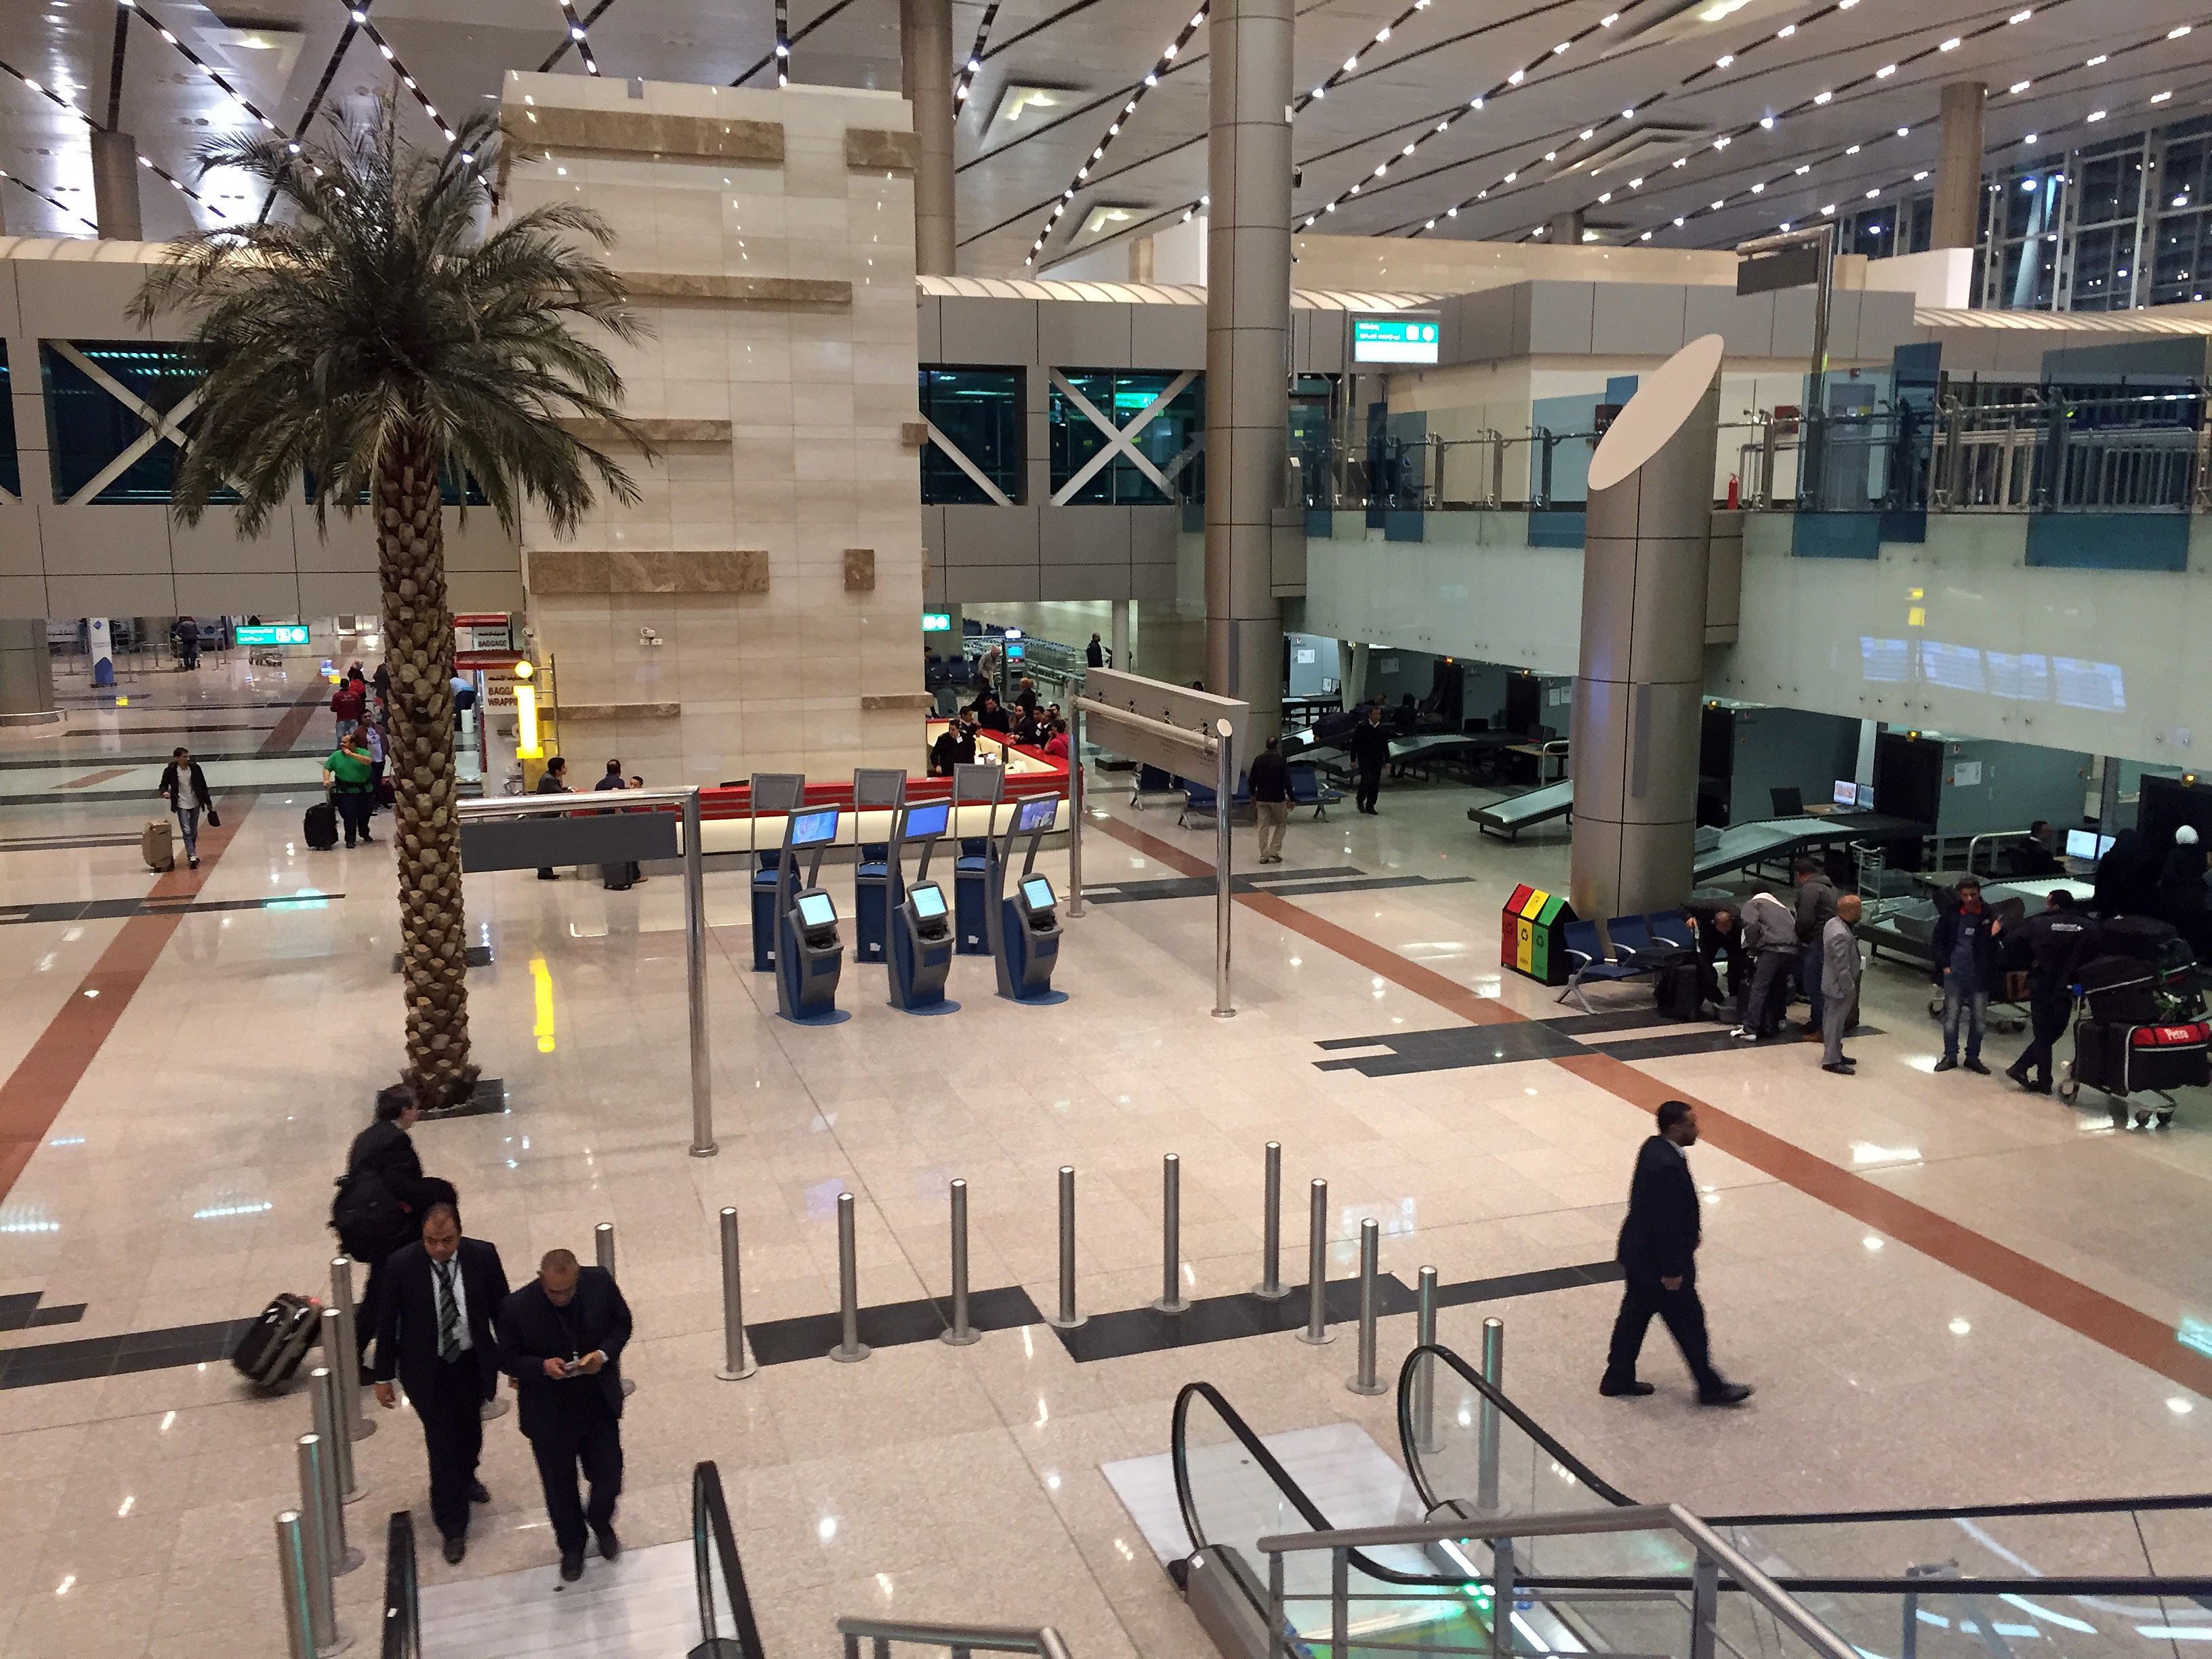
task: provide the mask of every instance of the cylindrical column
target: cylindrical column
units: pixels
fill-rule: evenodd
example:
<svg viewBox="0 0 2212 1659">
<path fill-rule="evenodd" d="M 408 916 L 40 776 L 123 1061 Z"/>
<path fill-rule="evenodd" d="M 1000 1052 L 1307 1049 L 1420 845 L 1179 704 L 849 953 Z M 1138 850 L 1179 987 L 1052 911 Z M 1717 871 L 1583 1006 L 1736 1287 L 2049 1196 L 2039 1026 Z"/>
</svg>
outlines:
<svg viewBox="0 0 2212 1659">
<path fill-rule="evenodd" d="M 40 717 L 52 715 L 58 718 L 51 658 L 44 619 L 0 619 L 0 723 L 43 724 Z M 7 717 L 21 717 L 20 721 L 9 722 Z"/>
<path fill-rule="evenodd" d="M 830 1358 L 849 1364 L 866 1358 L 871 1351 L 858 1337 L 858 1297 L 854 1200 L 851 1192 L 840 1193 L 837 1202 L 837 1221 L 842 1333 L 841 1343 L 830 1351 Z"/>
<path fill-rule="evenodd" d="M 134 136 L 125 132 L 95 130 L 89 134 L 98 234 L 102 240 L 144 240 L 142 225 L 139 169 Z"/>
<path fill-rule="evenodd" d="M 1263 1203 L 1263 1276 L 1252 1294 L 1265 1299 L 1279 1299 L 1288 1293 L 1280 1279 L 1279 1260 L 1281 1237 L 1281 1143 L 1271 1140 L 1266 1144 Z"/>
<path fill-rule="evenodd" d="M 1333 1342 L 1333 1334 L 1327 1327 L 1326 1279 L 1328 1239 L 1328 1183 L 1318 1177 L 1311 1182 L 1310 1192 L 1310 1258 L 1308 1294 L 1309 1310 L 1306 1328 L 1299 1334 L 1301 1341 L 1317 1346 Z"/>
<path fill-rule="evenodd" d="M 1486 1394 L 1480 1407 L 1479 1430 L 1478 1506 L 1486 1511 L 1493 1511 L 1498 1507 L 1501 1414 Z M 1501 1319 L 1486 1318 L 1483 1329 L 1482 1378 L 1494 1389 L 1502 1389 L 1504 1329 Z"/>
<path fill-rule="evenodd" d="M 1273 520 L 1283 501 L 1287 436 L 1291 173 L 1291 125 L 1294 0 L 1214 0 L 1211 19 L 1206 406 L 1208 471 L 1205 523 L 1208 690 L 1249 704 L 1249 741 L 1261 743 L 1280 726 L 1281 611 L 1273 593 Z"/>
<path fill-rule="evenodd" d="M 1601 442 L 1590 463 L 1578 674 L 1572 685 L 1575 790 L 1570 895 L 1576 915 L 1596 921 L 1677 907 L 1692 885 L 1704 676 L 1705 601 L 1711 538 L 1722 339 L 1707 335 L 1686 346 L 1650 377 Z"/>
<path fill-rule="evenodd" d="M 1941 98 L 1941 131 L 1929 238 L 1930 249 L 1973 248 L 1979 234 L 1984 172 L 1984 131 L 1987 88 L 1978 81 L 1956 81 L 1943 85 Z"/>
<path fill-rule="evenodd" d="M 325 1315 L 325 1336 L 335 1338 L 335 1344 L 325 1341 L 325 1359 L 341 1380 L 338 1395 L 348 1443 L 370 1437 L 378 1426 L 362 1412 L 360 1402 L 360 1348 L 359 1310 L 352 1296 L 351 1258 L 340 1255 L 331 1259 L 331 1296 Z M 352 1502 L 362 1494 L 351 1478 L 351 1455 L 349 1446 L 346 1454 L 347 1480 L 343 1483 L 346 1502 Z M 334 1332 L 327 1320 L 328 1310 L 336 1310 L 342 1315 Z"/>
<path fill-rule="evenodd" d="M 1070 819 L 1068 855 L 1069 897 L 1066 914 L 1073 919 L 1084 915 L 1082 842 L 1085 809 L 1085 775 L 1082 752 L 1083 725 L 1080 696 L 1070 696 L 1067 709 L 1069 726 L 1069 807 Z"/>
<path fill-rule="evenodd" d="M 1434 1383 L 1436 1360 L 1425 1353 L 1416 1368 L 1413 1386 L 1412 1416 L 1417 1451 L 1432 1452 L 1437 1449 L 1434 1419 Z M 1419 1268 L 1415 1340 L 1417 1348 L 1432 1347 L 1437 1342 L 1436 1330 L 1438 1270 L 1431 1265 Z"/>
<path fill-rule="evenodd" d="M 718 1148 L 714 1139 L 706 986 L 706 949 L 701 817 L 698 792 L 695 787 L 685 796 L 682 810 L 684 860 L 684 894 L 688 1012 L 693 1126 L 690 1155 L 701 1158 L 716 1155 Z"/>
<path fill-rule="evenodd" d="M 314 1438 L 319 1443 L 326 1502 L 325 1511 L 329 1562 L 332 1577 L 342 1576 L 362 1564 L 362 1553 L 347 1543 L 343 1507 L 351 1480 L 351 1449 L 341 1431 L 337 1397 L 339 1377 L 329 1366 L 317 1366 L 309 1374 Z M 302 1500 L 307 1502 L 308 1494 L 303 1487 Z M 354 1498 L 365 1495 L 356 1490 Z"/>
<path fill-rule="evenodd" d="M 725 1361 L 716 1374 L 721 1380 L 741 1380 L 753 1375 L 758 1367 L 747 1351 L 743 1317 L 738 1211 L 732 1206 L 724 1206 L 720 1212 L 720 1244 L 725 1331 Z"/>
<path fill-rule="evenodd" d="M 1346 1387 L 1357 1395 L 1376 1395 L 1385 1392 L 1388 1386 L 1377 1376 L 1377 1322 L 1379 1312 L 1379 1223 L 1372 1218 L 1362 1220 L 1360 1243 L 1360 1304 L 1356 1370 Z"/>
<path fill-rule="evenodd" d="M 956 275 L 954 135 L 957 112 L 952 91 L 953 53 L 951 0 L 900 0 L 902 93 L 911 106 L 920 154 L 914 182 L 916 273 L 945 276 Z"/>
<path fill-rule="evenodd" d="M 1227 732 L 1229 722 L 1224 719 L 1218 723 L 1222 729 L 1217 741 L 1216 850 L 1216 934 L 1215 1002 L 1212 1012 L 1217 1019 L 1234 1017 L 1236 1011 L 1231 1000 L 1231 939 L 1234 907 L 1232 887 L 1231 816 L 1235 780 L 1233 748 Z"/>
<path fill-rule="evenodd" d="M 1131 601 L 1117 599 L 1111 602 L 1110 625 L 1111 655 L 1110 666 L 1124 672 L 1133 672 L 1130 653 L 1130 632 Z"/>
<path fill-rule="evenodd" d="M 1127 274 L 1129 282 L 1151 284 L 1155 279 L 1156 252 L 1154 238 L 1150 234 L 1133 238 L 1127 244 L 1128 263 Z"/>
<path fill-rule="evenodd" d="M 366 1496 L 366 1489 L 359 1482 L 351 1441 L 344 1431 L 342 1398 L 347 1391 L 346 1379 L 350 1374 L 336 1363 L 330 1338 L 333 1322 L 343 1317 L 335 1309 L 325 1308 L 323 1314 L 324 1351 L 329 1363 L 313 1369 L 308 1375 L 313 1392 L 312 1409 L 314 1431 L 328 1437 L 334 1483 L 342 1504 L 356 1502 Z"/>
<path fill-rule="evenodd" d="M 1059 1304 L 1057 1314 L 1048 1321 L 1055 1328 L 1073 1329 L 1087 1322 L 1077 1311 L 1076 1273 L 1076 1252 L 1075 1169 L 1072 1166 L 1062 1166 L 1058 1172 Z"/>
<path fill-rule="evenodd" d="M 1156 1310 L 1176 1315 L 1188 1310 L 1189 1303 L 1181 1293 L 1180 1256 L 1180 1161 L 1177 1154 L 1165 1154 L 1163 1164 L 1163 1295 L 1152 1304 Z"/>
<path fill-rule="evenodd" d="M 276 1515 L 275 1524 L 281 1594 L 284 1604 L 287 1636 L 286 1659 L 317 1659 L 313 1619 L 313 1595 L 310 1566 L 307 1558 L 305 1519 L 298 1510 L 287 1510 Z"/>
<path fill-rule="evenodd" d="M 325 1497 L 328 1475 L 320 1437 L 310 1433 L 299 1437 L 295 1446 L 301 1492 L 300 1517 L 310 1622 L 314 1650 L 319 1654 L 331 1652 L 338 1646 L 332 1585 L 332 1565 L 337 1555 Z"/>
<path fill-rule="evenodd" d="M 953 1179 L 950 1188 L 952 1322 L 941 1335 L 942 1341 L 953 1346 L 968 1346 L 979 1340 L 979 1334 L 969 1326 L 969 1277 L 968 1217 L 968 1187 L 964 1179 Z"/>
</svg>

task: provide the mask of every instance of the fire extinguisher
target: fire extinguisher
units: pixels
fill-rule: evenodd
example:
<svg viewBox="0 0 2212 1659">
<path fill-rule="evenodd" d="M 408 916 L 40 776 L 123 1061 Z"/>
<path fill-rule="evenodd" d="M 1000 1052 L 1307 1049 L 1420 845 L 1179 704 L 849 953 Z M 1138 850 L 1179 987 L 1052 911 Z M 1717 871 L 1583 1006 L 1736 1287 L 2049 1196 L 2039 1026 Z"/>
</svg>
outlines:
<svg viewBox="0 0 2212 1659">
<path fill-rule="evenodd" d="M 1728 510 L 1736 510 L 1741 505 L 1740 481 L 1737 475 L 1732 473 L 1729 480 L 1726 498 Z"/>
</svg>

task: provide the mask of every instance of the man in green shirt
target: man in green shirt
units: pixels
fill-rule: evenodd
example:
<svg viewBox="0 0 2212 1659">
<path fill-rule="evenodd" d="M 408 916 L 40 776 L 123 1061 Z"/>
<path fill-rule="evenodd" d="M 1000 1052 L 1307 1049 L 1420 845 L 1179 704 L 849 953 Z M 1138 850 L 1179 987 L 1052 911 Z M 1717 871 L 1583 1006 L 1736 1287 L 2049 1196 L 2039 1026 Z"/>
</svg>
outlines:
<svg viewBox="0 0 2212 1659">
<path fill-rule="evenodd" d="M 346 847 L 374 843 L 368 831 L 368 820 L 374 806 L 373 761 L 362 745 L 358 730 L 347 732 L 324 764 L 324 778 L 344 829 Z"/>
</svg>

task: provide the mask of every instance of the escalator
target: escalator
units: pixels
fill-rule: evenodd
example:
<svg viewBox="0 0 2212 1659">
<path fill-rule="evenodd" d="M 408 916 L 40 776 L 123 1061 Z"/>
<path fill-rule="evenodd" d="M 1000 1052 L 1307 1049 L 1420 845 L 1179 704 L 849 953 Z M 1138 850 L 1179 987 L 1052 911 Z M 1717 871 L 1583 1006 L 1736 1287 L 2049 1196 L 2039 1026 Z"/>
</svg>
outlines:
<svg viewBox="0 0 2212 1659">
<path fill-rule="evenodd" d="M 1327 1466 L 1287 1471 L 1213 1389 L 1194 1383 L 1177 1400 L 1173 1454 L 1178 1498 L 1194 1544 L 1185 1585 L 1194 1610 L 1229 1659 L 1264 1659 L 1269 1650 L 1271 1562 L 1281 1563 L 1285 1637 L 1304 1655 L 1334 1649 L 1328 1551 L 1266 1555 L 1255 1547 L 1262 1537 L 1455 1519 L 1494 1533 L 1508 1520 L 1532 1529 L 1492 1547 L 1474 1538 L 1365 1543 L 1347 1553 L 1347 1647 L 1395 1650 L 1686 1656 L 1687 1659 L 1799 1659 L 1805 1644 L 1743 1584 L 1707 1565 L 1706 1617 L 1698 1618 L 1699 1547 L 1592 1471 L 1455 1352 L 1418 1348 L 1402 1368 L 1398 1397 L 1401 1454 L 1413 1487 L 1382 1514 L 1373 1484 L 1333 1492 Z M 2212 1495 L 1936 1509 L 1741 1515 L 1705 1519 L 1713 1540 L 1868 1659 L 2180 1659 L 2212 1633 Z M 1502 1633 L 1492 1615 L 1493 1595 L 1512 1602 Z"/>
</svg>

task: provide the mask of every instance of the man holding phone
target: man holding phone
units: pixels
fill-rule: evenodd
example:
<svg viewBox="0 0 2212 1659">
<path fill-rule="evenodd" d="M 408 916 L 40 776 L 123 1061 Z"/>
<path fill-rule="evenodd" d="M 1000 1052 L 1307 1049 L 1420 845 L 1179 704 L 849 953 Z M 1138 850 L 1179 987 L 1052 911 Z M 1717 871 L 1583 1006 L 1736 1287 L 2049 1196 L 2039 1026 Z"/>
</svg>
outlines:
<svg viewBox="0 0 2212 1659">
<path fill-rule="evenodd" d="M 532 1443 L 561 1559 L 561 1578 L 568 1583 L 581 1577 L 586 1527 L 596 1539 L 601 1556 L 611 1561 L 621 1549 L 611 1522 L 623 1475 L 618 1425 L 623 1406 L 618 1359 L 631 1334 L 631 1315 L 611 1275 L 598 1267 L 580 1267 L 574 1253 L 558 1249 L 544 1256 L 538 1279 L 507 1297 L 499 1317 L 500 1367 L 514 1379 L 520 1394 L 519 1426 Z M 578 1468 L 591 1486 L 588 1505 L 579 1498 Z"/>
</svg>

